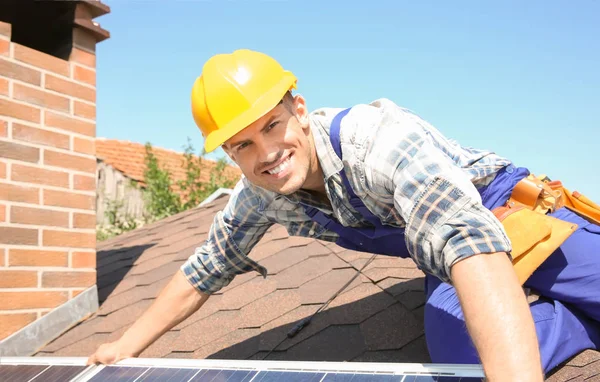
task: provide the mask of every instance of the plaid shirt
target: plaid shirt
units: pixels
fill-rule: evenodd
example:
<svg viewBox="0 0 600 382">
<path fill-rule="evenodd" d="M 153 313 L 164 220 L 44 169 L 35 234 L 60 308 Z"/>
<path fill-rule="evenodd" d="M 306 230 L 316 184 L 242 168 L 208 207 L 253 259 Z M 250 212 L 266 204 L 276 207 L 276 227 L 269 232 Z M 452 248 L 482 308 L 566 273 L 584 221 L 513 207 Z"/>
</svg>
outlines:
<svg viewBox="0 0 600 382">
<path fill-rule="evenodd" d="M 267 269 L 251 259 L 252 249 L 274 223 L 282 224 L 290 234 L 335 242 L 337 234 L 327 230 L 311 220 L 299 202 L 311 205 L 335 217 L 343 226 L 360 226 L 368 223 L 352 208 L 338 171 L 344 168 L 353 189 L 367 207 L 386 224 L 404 228 L 406 244 L 413 259 L 422 270 L 450 283 L 450 267 L 459 260 L 478 253 L 509 252 L 511 247 L 502 225 L 482 203 L 477 188 L 489 184 L 500 169 L 511 162 L 488 151 L 466 148 L 445 137 L 434 127 L 416 115 L 386 99 L 380 99 L 371 103 L 354 106 L 342 121 L 340 137 L 344 160 L 338 158 L 329 140 L 329 127 L 334 116 L 343 109 L 325 108 L 311 112 L 310 121 L 318 158 L 322 167 L 329 204 L 301 190 L 287 197 L 252 185 L 244 177 L 238 182 L 224 210 L 217 213 L 207 239 L 181 267 L 192 285 L 204 293 L 211 294 L 226 286 L 236 275 L 254 270 L 266 277 Z"/>
</svg>

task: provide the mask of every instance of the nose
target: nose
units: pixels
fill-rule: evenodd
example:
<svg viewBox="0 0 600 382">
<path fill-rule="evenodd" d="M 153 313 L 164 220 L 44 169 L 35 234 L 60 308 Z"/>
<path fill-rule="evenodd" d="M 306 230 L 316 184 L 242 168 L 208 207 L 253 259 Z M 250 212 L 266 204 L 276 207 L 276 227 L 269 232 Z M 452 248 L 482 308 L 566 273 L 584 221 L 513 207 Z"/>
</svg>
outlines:
<svg viewBox="0 0 600 382">
<path fill-rule="evenodd" d="M 261 166 L 267 164 L 272 163 L 276 161 L 280 158 L 280 151 L 275 143 L 269 141 L 264 139 L 259 139 L 255 143 L 257 150 L 257 159 Z"/>
</svg>

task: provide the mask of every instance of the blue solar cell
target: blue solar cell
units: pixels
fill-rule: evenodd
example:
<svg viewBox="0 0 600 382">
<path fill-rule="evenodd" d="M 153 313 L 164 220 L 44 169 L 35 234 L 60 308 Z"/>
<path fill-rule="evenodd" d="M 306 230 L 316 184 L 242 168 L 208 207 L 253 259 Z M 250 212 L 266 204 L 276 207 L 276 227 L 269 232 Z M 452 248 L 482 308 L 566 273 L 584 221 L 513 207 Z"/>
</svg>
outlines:
<svg viewBox="0 0 600 382">
<path fill-rule="evenodd" d="M 387 374 L 354 374 L 353 378 L 349 381 L 354 382 L 396 382 L 402 380 L 402 376 L 391 375 Z"/>
<path fill-rule="evenodd" d="M 454 376 L 438 376 L 437 382 L 460 382 L 460 377 Z"/>
<path fill-rule="evenodd" d="M 94 377 L 89 380 L 94 382 L 99 381 L 132 382 L 134 381 L 149 369 L 146 367 L 135 367 L 113 366 L 107 366 L 98 373 L 93 376 Z"/>
<path fill-rule="evenodd" d="M 301 372 L 273 371 L 261 371 L 251 382 L 274 382 L 278 381 L 295 382 L 319 382 L 323 377 L 324 373 Z"/>
<path fill-rule="evenodd" d="M 57 365 L 53 365 L 45 370 L 31 381 L 39 382 L 60 382 L 69 381 L 78 375 L 87 368 L 85 366 Z"/>
<path fill-rule="evenodd" d="M 187 381 L 198 372 L 198 369 L 184 368 L 152 368 L 147 372 L 142 375 L 136 382 L 142 381 L 144 382 L 167 381 L 179 382 L 180 381 Z"/>
<path fill-rule="evenodd" d="M 26 382 L 30 380 L 37 375 L 49 367 L 48 365 L 0 365 L 0 381 Z"/>
<path fill-rule="evenodd" d="M 438 382 L 438 377 L 436 376 L 431 376 L 421 375 L 416 377 L 413 382 Z M 456 380 L 455 382 L 457 382 Z"/>
<path fill-rule="evenodd" d="M 327 374 L 323 380 L 323 382 L 350 382 L 354 376 L 354 374 L 352 373 L 327 373 Z"/>
</svg>

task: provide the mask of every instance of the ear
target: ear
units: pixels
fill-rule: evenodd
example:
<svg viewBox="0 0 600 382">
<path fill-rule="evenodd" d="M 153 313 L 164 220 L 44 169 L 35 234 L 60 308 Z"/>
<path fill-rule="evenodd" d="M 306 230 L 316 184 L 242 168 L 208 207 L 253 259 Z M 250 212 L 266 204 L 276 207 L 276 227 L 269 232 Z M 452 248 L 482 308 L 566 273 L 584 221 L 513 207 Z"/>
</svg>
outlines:
<svg viewBox="0 0 600 382">
<path fill-rule="evenodd" d="M 301 124 L 303 129 L 309 128 L 309 113 L 306 104 L 306 102 L 303 96 L 299 94 L 294 96 L 294 108 L 298 119 Z"/>
</svg>

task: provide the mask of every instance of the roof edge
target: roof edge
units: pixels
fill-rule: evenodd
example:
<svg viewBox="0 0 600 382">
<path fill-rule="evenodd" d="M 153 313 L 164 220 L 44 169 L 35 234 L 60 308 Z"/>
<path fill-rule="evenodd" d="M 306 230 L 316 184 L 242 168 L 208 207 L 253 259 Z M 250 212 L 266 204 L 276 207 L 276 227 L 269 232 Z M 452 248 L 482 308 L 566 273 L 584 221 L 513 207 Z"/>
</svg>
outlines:
<svg viewBox="0 0 600 382">
<path fill-rule="evenodd" d="M 198 205 L 198 207 L 202 207 L 216 200 L 225 195 L 231 195 L 233 191 L 233 189 L 224 188 L 220 188 L 214 192 Z"/>
</svg>

